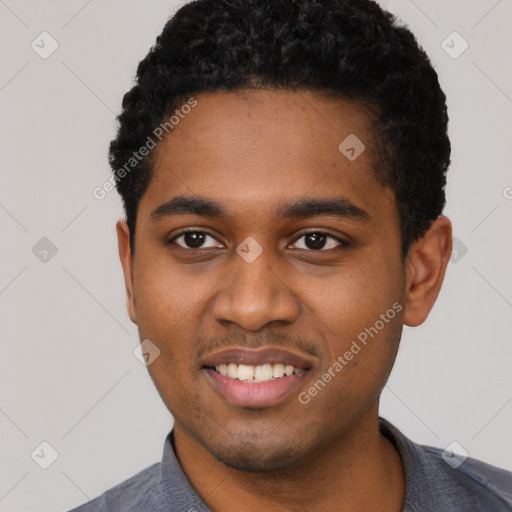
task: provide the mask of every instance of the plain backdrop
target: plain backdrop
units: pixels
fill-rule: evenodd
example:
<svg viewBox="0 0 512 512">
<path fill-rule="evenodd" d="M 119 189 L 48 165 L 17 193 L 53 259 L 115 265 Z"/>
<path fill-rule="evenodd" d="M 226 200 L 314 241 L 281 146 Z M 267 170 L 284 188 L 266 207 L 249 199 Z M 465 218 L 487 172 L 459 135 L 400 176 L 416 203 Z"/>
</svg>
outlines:
<svg viewBox="0 0 512 512">
<path fill-rule="evenodd" d="M 0 510 L 14 512 L 67 510 L 93 497 L 160 459 L 164 439 L 172 425 L 172 418 L 159 397 L 144 367 L 133 354 L 139 337 L 126 312 L 122 271 L 118 260 L 115 221 L 122 216 L 121 203 L 115 191 L 100 202 L 91 193 L 109 177 L 107 150 L 123 95 L 130 87 L 137 66 L 178 4 L 170 0 L 66 0 L 0 0 L 0 98 L 1 148 L 0 227 L 1 231 L 0 300 L 1 351 L 0 368 Z M 411 28 L 430 56 L 448 98 L 452 160 L 448 178 L 446 215 L 453 221 L 456 246 L 439 299 L 425 325 L 405 329 L 396 365 L 382 398 L 381 413 L 415 441 L 444 448 L 455 440 L 472 456 L 512 471 L 512 356 L 511 329 L 512 307 L 512 215 L 512 125 L 512 41 L 510 0 L 390 0 L 381 2 Z M 58 456 L 48 469 L 40 467 L 41 459 Z M 58 43 L 58 49 L 45 59 L 40 56 Z"/>
</svg>

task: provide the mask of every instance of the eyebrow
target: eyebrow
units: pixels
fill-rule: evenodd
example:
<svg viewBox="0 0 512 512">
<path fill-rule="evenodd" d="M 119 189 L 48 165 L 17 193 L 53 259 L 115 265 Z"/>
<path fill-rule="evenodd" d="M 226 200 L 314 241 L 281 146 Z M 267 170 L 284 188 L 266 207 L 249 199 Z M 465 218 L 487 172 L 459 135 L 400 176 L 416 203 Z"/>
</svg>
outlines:
<svg viewBox="0 0 512 512">
<path fill-rule="evenodd" d="M 301 198 L 296 200 L 281 202 L 276 211 L 276 219 L 285 219 L 292 218 L 297 219 L 315 216 L 330 216 L 353 220 L 367 221 L 371 218 L 369 214 L 344 197 L 319 199 L 311 198 Z M 211 199 L 182 196 L 176 196 L 158 207 L 151 213 L 150 218 L 156 221 L 170 216 L 185 215 L 195 215 L 207 217 L 224 219 L 228 216 L 226 210 L 217 202 Z"/>
</svg>

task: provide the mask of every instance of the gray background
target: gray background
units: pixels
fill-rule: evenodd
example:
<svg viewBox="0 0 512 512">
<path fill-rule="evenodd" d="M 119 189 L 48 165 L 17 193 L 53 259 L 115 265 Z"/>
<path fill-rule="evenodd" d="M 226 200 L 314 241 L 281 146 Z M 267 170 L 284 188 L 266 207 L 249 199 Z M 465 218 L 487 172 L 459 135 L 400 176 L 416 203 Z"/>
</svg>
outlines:
<svg viewBox="0 0 512 512">
<path fill-rule="evenodd" d="M 115 191 L 99 202 L 91 193 L 110 176 L 106 157 L 123 93 L 129 88 L 138 63 L 178 4 L 172 1 L 82 0 L 52 1 L 0 0 L 0 88 L 1 150 L 0 226 L 2 237 L 0 276 L 0 511 L 57 511 L 78 505 L 161 458 L 162 443 L 173 422 L 151 382 L 146 369 L 132 354 L 139 337 L 127 314 L 114 225 L 123 212 Z M 402 0 L 381 2 L 408 24 L 430 55 L 448 98 L 453 156 L 449 175 L 447 216 L 451 217 L 458 243 L 441 295 L 427 323 L 415 329 L 406 328 L 394 372 L 383 394 L 381 413 L 416 441 L 444 448 L 455 440 L 472 456 L 512 470 L 512 388 L 511 355 L 512 280 L 510 235 L 512 231 L 511 120 L 512 106 L 510 0 Z M 51 42 L 38 34 L 47 30 L 60 46 L 47 60 L 31 49 L 32 40 L 48 50 Z M 42 443 L 49 442 L 59 456 L 47 470 L 38 466 L 52 454 Z M 458 31 L 470 47 L 456 58 L 464 43 L 451 32 Z M 58 250 L 53 256 L 47 241 L 38 242 L 46 236 Z"/>
</svg>

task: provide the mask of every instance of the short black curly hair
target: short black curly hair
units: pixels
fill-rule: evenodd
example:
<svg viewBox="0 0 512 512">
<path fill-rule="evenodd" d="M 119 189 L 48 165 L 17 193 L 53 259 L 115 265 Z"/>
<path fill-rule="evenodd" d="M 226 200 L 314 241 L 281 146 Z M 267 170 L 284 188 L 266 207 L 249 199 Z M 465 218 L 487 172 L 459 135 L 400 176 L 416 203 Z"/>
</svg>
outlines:
<svg viewBox="0 0 512 512">
<path fill-rule="evenodd" d="M 116 138 L 111 142 L 109 160 L 114 173 L 116 187 L 121 196 L 130 233 L 131 251 L 135 254 L 135 232 L 138 206 L 152 176 L 152 151 L 132 162 L 137 167 L 131 170 L 126 165 L 141 148 L 148 146 L 158 126 L 191 96 L 204 92 L 229 91 L 258 88 L 314 91 L 360 102 L 374 113 L 373 132 L 378 155 L 374 167 L 376 178 L 394 191 L 399 215 L 403 258 L 412 243 L 423 235 L 433 221 L 442 213 L 445 203 L 446 172 L 450 162 L 450 143 L 447 133 L 448 118 L 445 97 L 429 59 L 411 32 L 372 0 L 194 0 L 182 6 L 168 22 L 145 58 L 139 63 L 134 87 L 124 95 Z"/>
</svg>

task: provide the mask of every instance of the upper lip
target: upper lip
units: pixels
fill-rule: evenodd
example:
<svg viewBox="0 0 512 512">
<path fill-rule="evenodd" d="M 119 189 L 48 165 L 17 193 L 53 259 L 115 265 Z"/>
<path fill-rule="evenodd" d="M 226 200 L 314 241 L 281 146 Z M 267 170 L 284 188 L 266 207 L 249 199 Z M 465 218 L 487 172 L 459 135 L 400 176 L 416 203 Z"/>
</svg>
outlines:
<svg viewBox="0 0 512 512">
<path fill-rule="evenodd" d="M 202 366 L 213 367 L 222 364 L 234 363 L 252 366 L 257 366 L 267 364 L 276 364 L 291 365 L 297 368 L 306 370 L 311 368 L 312 364 L 311 358 L 300 355 L 292 351 L 275 347 L 263 347 L 256 349 L 251 349 L 240 347 L 231 347 L 216 351 L 206 356 L 202 362 Z"/>
</svg>

